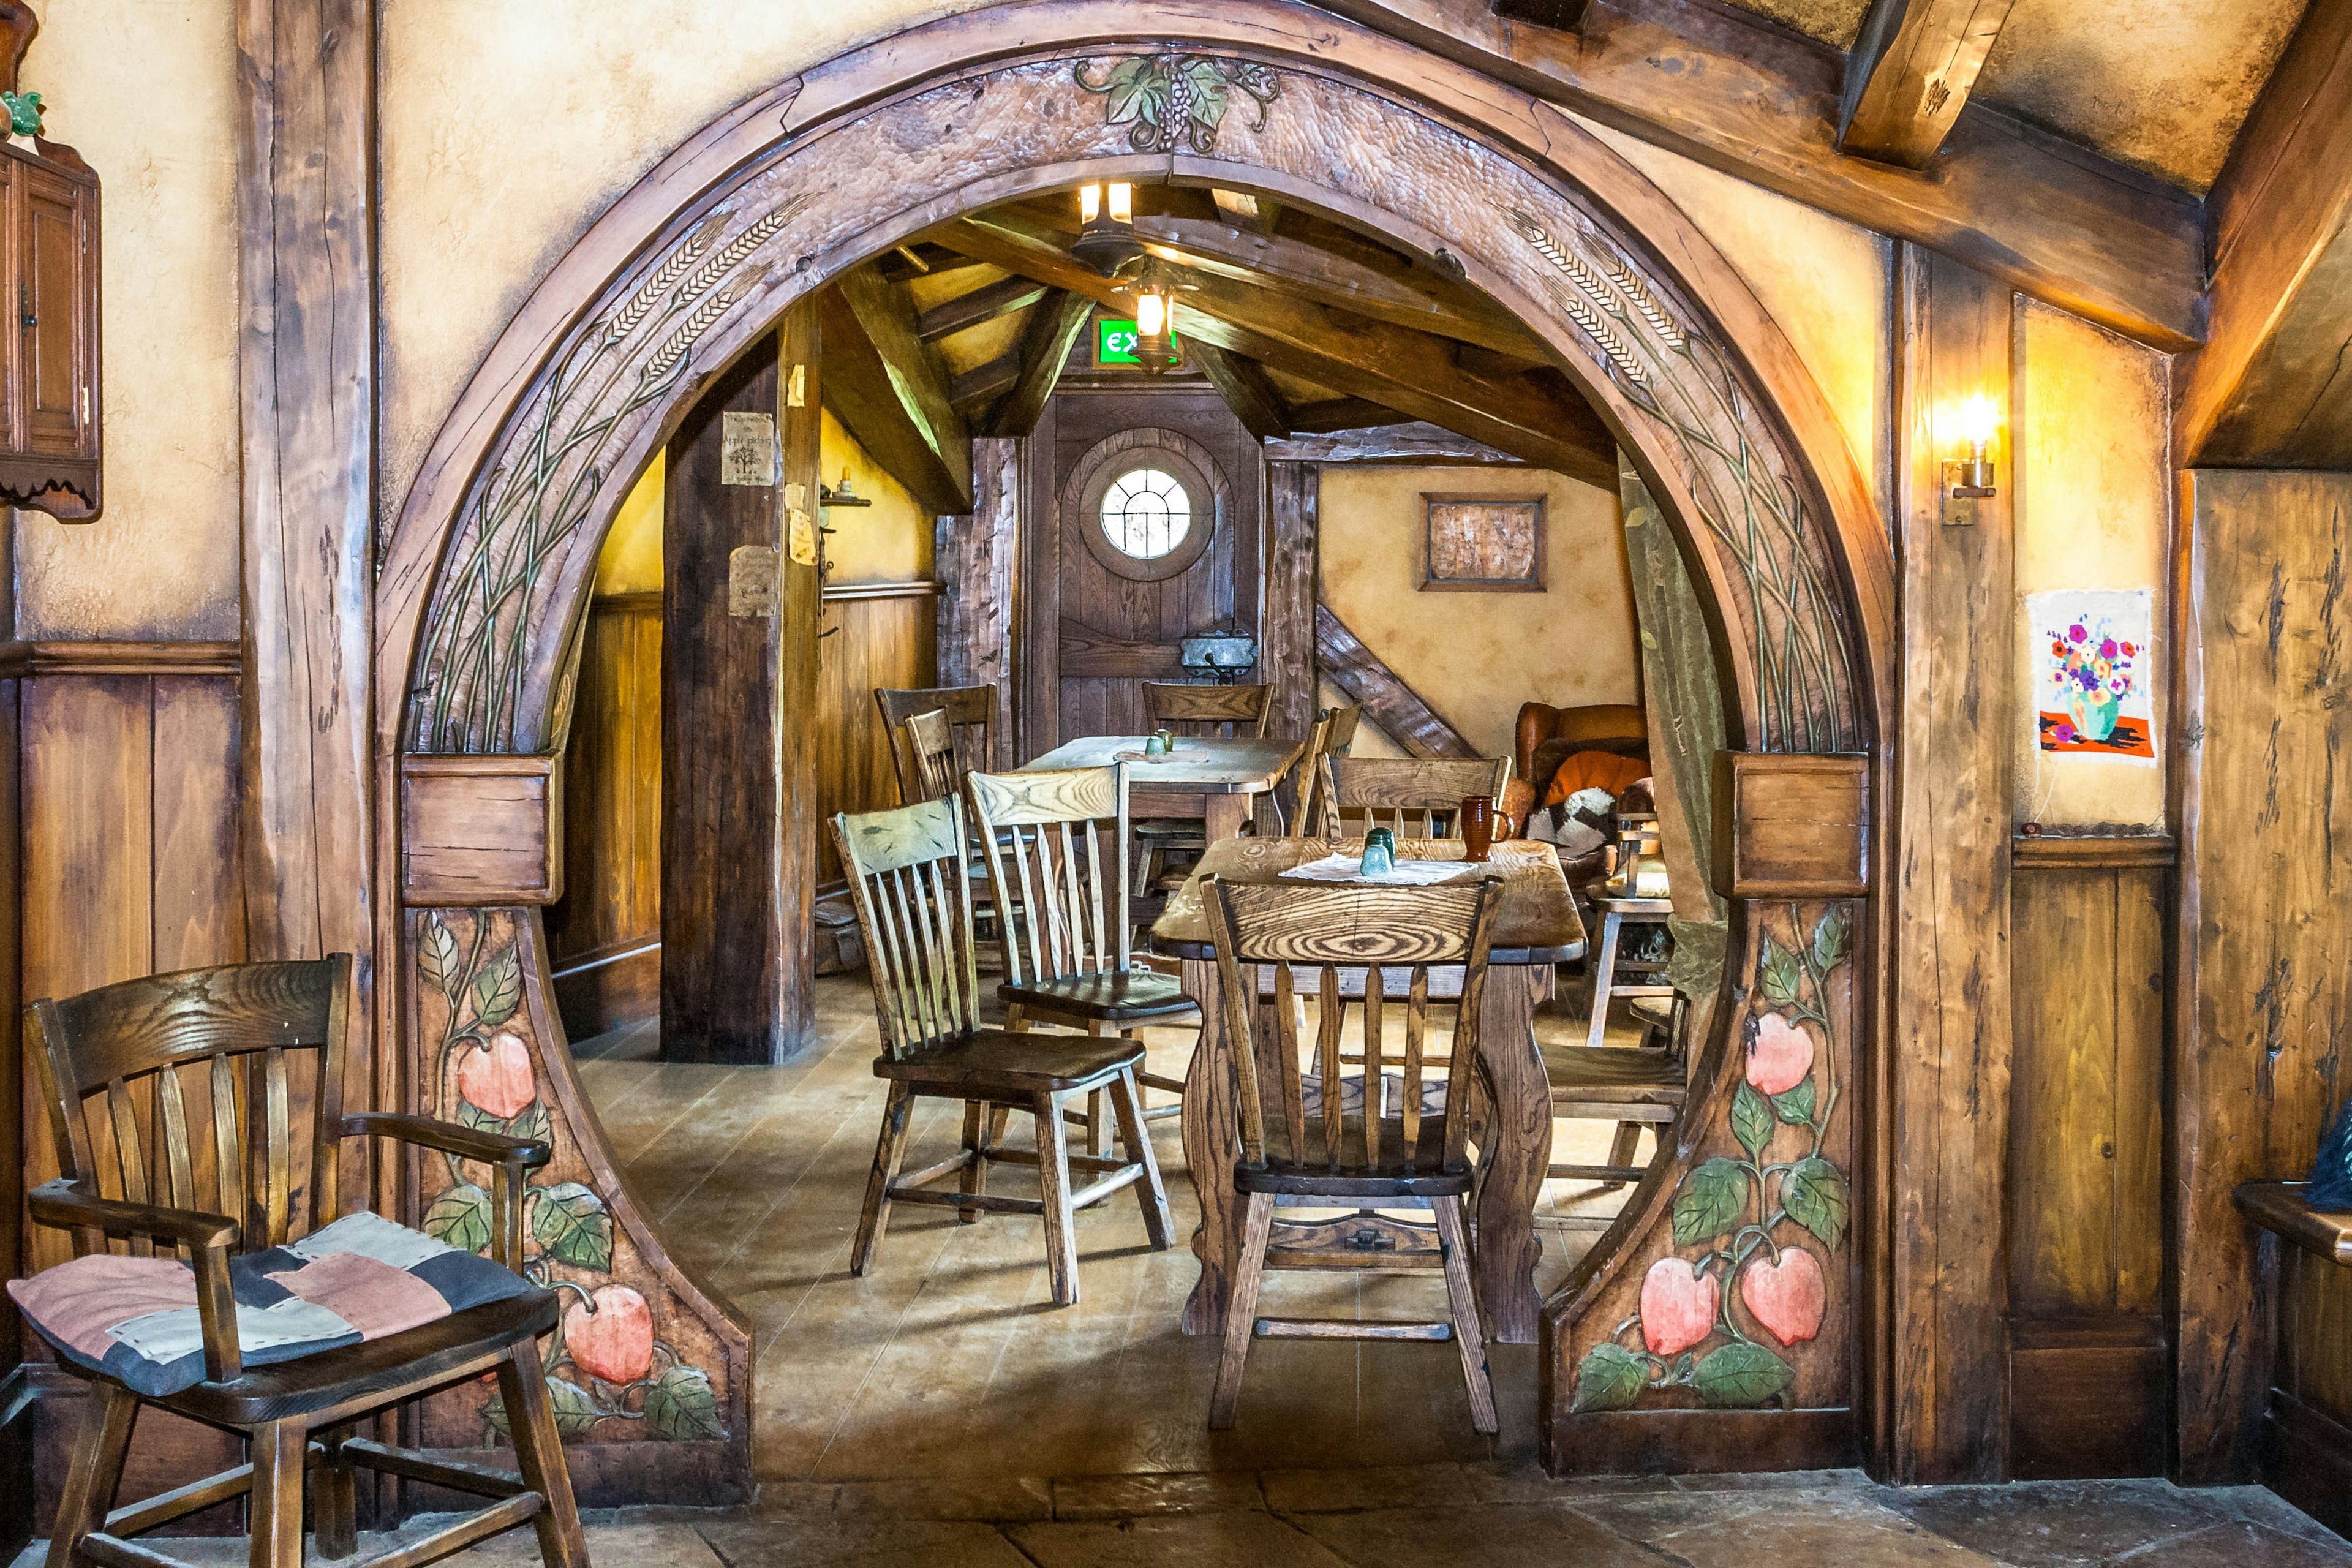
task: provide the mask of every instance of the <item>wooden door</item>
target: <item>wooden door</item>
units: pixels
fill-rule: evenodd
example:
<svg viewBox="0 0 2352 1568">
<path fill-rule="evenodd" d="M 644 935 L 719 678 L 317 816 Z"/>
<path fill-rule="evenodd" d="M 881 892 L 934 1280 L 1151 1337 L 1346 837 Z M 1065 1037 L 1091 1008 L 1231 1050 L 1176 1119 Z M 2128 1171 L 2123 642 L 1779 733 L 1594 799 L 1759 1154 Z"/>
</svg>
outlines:
<svg viewBox="0 0 2352 1568">
<path fill-rule="evenodd" d="M 1184 637 L 1232 619 L 1255 635 L 1258 628 L 1262 466 L 1258 445 L 1206 383 L 1185 380 L 1157 385 L 1077 386 L 1056 393 L 1033 440 L 1029 597 L 1023 641 L 1031 673 L 1023 725 L 1025 756 L 1085 734 L 1139 734 L 1148 730 L 1141 689 L 1144 680 L 1184 679 L 1179 646 Z M 1183 517 L 1181 529 L 1167 522 L 1170 501 Z M 1115 528 L 1105 527 L 1106 502 L 1118 515 Z"/>
<path fill-rule="evenodd" d="M 37 168 L 24 171 L 21 244 L 24 247 L 19 322 L 24 349 L 25 448 L 37 453 L 68 456 L 80 450 L 83 421 L 82 390 L 89 381 L 89 346 L 80 302 L 84 297 L 86 254 L 83 190 L 71 182 Z"/>
</svg>

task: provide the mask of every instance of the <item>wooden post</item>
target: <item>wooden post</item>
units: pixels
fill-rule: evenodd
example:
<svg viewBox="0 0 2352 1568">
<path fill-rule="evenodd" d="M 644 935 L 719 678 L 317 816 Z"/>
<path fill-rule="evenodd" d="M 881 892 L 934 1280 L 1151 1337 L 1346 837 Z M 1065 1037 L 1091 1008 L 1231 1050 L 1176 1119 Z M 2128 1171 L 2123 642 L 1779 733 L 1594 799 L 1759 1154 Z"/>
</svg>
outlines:
<svg viewBox="0 0 2352 1568">
<path fill-rule="evenodd" d="M 775 724 L 780 673 L 773 614 L 730 614 L 730 559 L 737 550 L 776 549 L 782 537 L 779 485 L 724 483 L 720 458 L 730 414 L 773 418 L 780 404 L 775 341 L 760 342 L 714 382 L 668 445 L 664 533 L 666 591 L 663 669 L 662 1048 L 668 1060 L 761 1063 L 779 1059 L 779 902 L 783 879 L 778 806 L 781 766 Z"/>
<path fill-rule="evenodd" d="M 2009 1426 L 2004 1217 L 2011 1037 L 2008 944 L 2011 815 L 2014 467 L 2006 438 L 1996 444 L 2000 494 L 1956 503 L 1944 495 L 1943 460 L 1958 455 L 1955 414 L 1970 396 L 1983 395 L 2005 411 L 2011 402 L 2011 291 L 1949 259 L 1905 245 L 1900 255 L 1898 535 L 1904 617 L 1895 965 L 1893 1241 L 1895 1410 L 1890 1479 L 1904 1484 L 2004 1479 Z"/>
<path fill-rule="evenodd" d="M 361 0 L 239 0 L 238 41 L 245 111 L 237 153 L 243 307 L 239 350 L 244 483 L 243 540 L 245 876 L 251 957 L 309 959 L 336 950 L 358 953 L 362 987 L 372 976 L 369 671 L 373 656 L 373 369 L 374 9 Z"/>
<path fill-rule="evenodd" d="M 1304 738 L 1317 708 L 1316 606 L 1318 591 L 1319 464 L 1275 461 L 1266 465 L 1268 502 L 1267 560 L 1261 631 L 1261 678 L 1275 686 L 1270 733 Z"/>
<path fill-rule="evenodd" d="M 1013 713 L 1015 609 L 1023 443 L 1020 439 L 986 437 L 973 441 L 974 510 L 970 515 L 940 517 L 935 536 L 935 562 L 941 590 L 938 609 L 939 682 L 945 687 L 994 683 L 997 692 L 995 768 L 1010 768 L 1013 755 Z"/>
<path fill-rule="evenodd" d="M 776 742 L 775 882 L 772 945 L 775 957 L 775 1023 L 772 1060 L 795 1058 L 814 1041 L 814 900 L 820 875 L 817 715 L 823 581 L 816 563 L 793 560 L 794 511 L 804 512 L 812 547 L 819 514 L 822 414 L 820 397 L 821 340 L 819 306 L 806 299 L 785 313 L 777 332 L 778 378 L 770 405 L 776 414 L 782 449 L 782 503 L 778 521 L 782 531 L 773 637 L 774 700 L 770 717 Z"/>
</svg>

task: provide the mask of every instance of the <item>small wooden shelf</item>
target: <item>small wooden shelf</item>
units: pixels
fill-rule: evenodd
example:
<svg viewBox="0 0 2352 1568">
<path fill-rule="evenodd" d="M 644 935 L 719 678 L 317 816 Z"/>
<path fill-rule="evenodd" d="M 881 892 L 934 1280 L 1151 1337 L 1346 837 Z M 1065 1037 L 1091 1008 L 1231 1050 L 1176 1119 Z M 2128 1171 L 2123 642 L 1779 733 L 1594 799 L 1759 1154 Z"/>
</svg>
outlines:
<svg viewBox="0 0 2352 1568">
<path fill-rule="evenodd" d="M 2309 1209 L 2300 1195 L 2304 1183 L 2274 1181 L 2248 1183 L 2236 1187 L 2232 1199 L 2239 1210 L 2258 1226 L 2315 1255 L 2341 1265 L 2352 1265 L 2352 1214 L 2323 1214 Z"/>
</svg>

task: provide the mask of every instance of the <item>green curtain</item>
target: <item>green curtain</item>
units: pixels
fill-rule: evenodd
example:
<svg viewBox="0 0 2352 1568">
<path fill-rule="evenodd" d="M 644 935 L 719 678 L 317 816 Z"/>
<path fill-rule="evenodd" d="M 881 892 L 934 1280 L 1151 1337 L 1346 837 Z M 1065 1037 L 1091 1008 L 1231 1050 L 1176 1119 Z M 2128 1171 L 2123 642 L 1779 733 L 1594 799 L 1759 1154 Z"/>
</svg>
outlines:
<svg viewBox="0 0 2352 1568">
<path fill-rule="evenodd" d="M 1712 641 L 1695 586 L 1666 521 L 1638 475 L 1620 458 L 1620 485 L 1628 563 L 1636 615 L 1654 769 L 1659 774 L 1661 832 L 1666 846 L 1676 913 L 1668 921 L 1675 945 L 1667 980 L 1696 1005 L 1710 1004 L 1719 988 L 1727 942 L 1726 906 L 1707 879 L 1711 860 L 1713 758 L 1725 743 L 1723 711 Z"/>
</svg>

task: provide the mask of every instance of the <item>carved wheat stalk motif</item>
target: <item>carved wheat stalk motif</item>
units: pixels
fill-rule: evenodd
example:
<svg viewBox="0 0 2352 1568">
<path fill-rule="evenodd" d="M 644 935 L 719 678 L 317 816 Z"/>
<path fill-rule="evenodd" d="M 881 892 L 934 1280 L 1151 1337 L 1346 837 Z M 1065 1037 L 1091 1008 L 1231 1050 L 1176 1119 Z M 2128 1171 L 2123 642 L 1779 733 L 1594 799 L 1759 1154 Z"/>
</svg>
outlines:
<svg viewBox="0 0 2352 1568">
<path fill-rule="evenodd" d="M 707 250 L 719 219 L 706 220 L 643 282 L 623 307 L 613 314 L 605 339 L 609 342 L 618 342 L 635 331 L 662 296 Z"/>
<path fill-rule="evenodd" d="M 1632 383 L 1647 387 L 1649 380 L 1648 373 L 1634 356 L 1631 347 L 1622 340 L 1592 306 L 1576 296 L 1556 279 L 1546 279 L 1544 286 L 1557 306 L 1601 347 L 1613 367 Z"/>
<path fill-rule="evenodd" d="M 1633 303 L 1636 310 L 1657 335 L 1672 348 L 1680 352 L 1685 345 L 1686 337 L 1680 326 L 1657 300 L 1643 279 L 1620 261 L 1612 258 L 1604 263 L 1604 272 Z"/>
<path fill-rule="evenodd" d="M 674 299 L 680 304 L 714 286 L 782 229 L 806 202 L 806 196 L 795 196 L 782 203 L 752 224 L 697 270 L 679 288 Z"/>
</svg>

